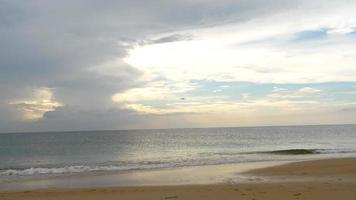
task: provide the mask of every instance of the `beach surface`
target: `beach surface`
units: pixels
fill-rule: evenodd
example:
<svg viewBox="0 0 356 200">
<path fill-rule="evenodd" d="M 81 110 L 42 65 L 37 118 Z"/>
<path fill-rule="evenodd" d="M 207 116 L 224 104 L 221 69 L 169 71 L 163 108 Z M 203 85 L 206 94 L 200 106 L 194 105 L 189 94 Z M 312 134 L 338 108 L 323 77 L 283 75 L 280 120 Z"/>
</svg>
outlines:
<svg viewBox="0 0 356 200">
<path fill-rule="evenodd" d="M 331 199 L 356 200 L 356 158 L 339 158 L 337 159 L 331 159 L 304 161 L 252 170 L 247 172 L 242 172 L 242 175 L 251 177 L 250 181 L 219 184 L 187 185 L 153 186 L 117 187 L 107 187 L 79 189 L 67 189 L 69 188 L 39 190 L 17 191 L 0 192 L 0 200 L 24 199 L 33 200 L 57 200 L 61 199 L 74 200 L 85 200 L 104 199 L 108 200 L 119 199 L 144 199 L 148 200 L 159 199 L 202 199 L 206 200 L 219 199 L 244 199 L 255 200 L 262 199 L 267 200 L 303 199 L 324 200 Z"/>
</svg>

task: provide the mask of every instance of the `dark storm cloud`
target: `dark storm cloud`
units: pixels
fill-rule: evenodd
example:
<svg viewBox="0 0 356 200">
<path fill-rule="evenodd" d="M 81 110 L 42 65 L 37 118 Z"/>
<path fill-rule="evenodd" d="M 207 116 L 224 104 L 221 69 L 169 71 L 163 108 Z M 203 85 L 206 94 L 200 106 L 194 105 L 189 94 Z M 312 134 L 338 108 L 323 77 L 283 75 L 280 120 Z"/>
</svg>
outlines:
<svg viewBox="0 0 356 200">
<path fill-rule="evenodd" d="M 142 72 L 122 62 L 116 66 L 115 74 L 100 73 L 90 70 L 91 68 L 116 59 L 123 59 L 132 46 L 146 41 L 156 43 L 168 42 L 191 39 L 186 35 L 173 35 L 153 40 L 149 40 L 153 34 L 189 28 L 197 26 L 207 26 L 228 21 L 246 21 L 257 15 L 262 15 L 289 7 L 298 1 L 272 1 L 249 1 L 245 0 L 235 1 L 230 0 L 216 1 L 190 1 L 186 0 L 176 1 L 156 0 L 158 1 L 134 0 L 130 1 L 110 0 L 106 1 L 82 0 L 45 1 L 37 0 L 22 1 L 18 0 L 0 0 L 0 103 L 0 123 L 2 131 L 15 130 L 20 126 L 23 131 L 31 122 L 20 122 L 18 114 L 8 103 L 9 101 L 30 96 L 32 90 L 41 87 L 52 88 L 56 99 L 69 108 L 53 111 L 61 114 L 50 120 L 50 114 L 46 114 L 44 121 L 35 123 L 40 124 L 39 129 L 52 126 L 58 128 L 66 126 L 64 120 L 70 116 L 76 116 L 74 120 L 80 121 L 81 127 L 95 123 L 101 123 L 100 128 L 110 127 L 129 115 L 134 122 L 132 115 L 122 110 L 115 110 L 114 114 L 109 114 L 100 109 L 106 109 L 112 107 L 110 98 L 113 94 L 144 83 L 137 81 Z M 86 116 L 104 112 L 108 116 L 99 122 Z M 76 107 L 71 111 L 70 106 Z"/>
</svg>

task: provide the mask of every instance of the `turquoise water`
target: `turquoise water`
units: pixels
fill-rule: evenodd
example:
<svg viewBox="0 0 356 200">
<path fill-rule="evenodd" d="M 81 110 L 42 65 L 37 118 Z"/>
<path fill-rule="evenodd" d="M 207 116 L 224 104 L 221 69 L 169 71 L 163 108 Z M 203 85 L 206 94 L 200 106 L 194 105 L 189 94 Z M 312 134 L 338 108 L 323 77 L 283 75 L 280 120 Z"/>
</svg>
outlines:
<svg viewBox="0 0 356 200">
<path fill-rule="evenodd" d="M 330 125 L 326 126 L 306 126 L 272 127 L 228 128 L 186 129 L 105 131 L 40 133 L 18 133 L 0 134 L 0 178 L 17 177 L 63 175 L 76 173 L 119 170 L 117 171 L 193 166 L 263 161 L 294 160 L 310 158 L 326 158 L 356 155 L 356 125 Z"/>
</svg>

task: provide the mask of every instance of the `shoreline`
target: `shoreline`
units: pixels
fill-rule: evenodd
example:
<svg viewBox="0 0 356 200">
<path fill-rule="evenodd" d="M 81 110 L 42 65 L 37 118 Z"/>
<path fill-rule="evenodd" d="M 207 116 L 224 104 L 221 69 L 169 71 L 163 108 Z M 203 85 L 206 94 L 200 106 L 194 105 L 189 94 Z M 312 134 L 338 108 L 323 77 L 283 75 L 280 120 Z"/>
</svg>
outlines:
<svg viewBox="0 0 356 200">
<path fill-rule="evenodd" d="M 240 182 L 201 184 L 172 185 L 156 186 L 104 187 L 99 187 L 76 189 L 71 188 L 30 190 L 0 192 L 0 199 L 5 199 L 9 200 L 16 199 L 51 199 L 55 200 L 64 199 L 88 200 L 93 199 L 149 199 L 216 199 L 220 198 L 225 199 L 296 199 L 348 199 L 352 200 L 356 199 L 356 158 L 344 158 L 322 159 L 294 162 L 280 165 L 267 166 L 263 168 L 256 168 L 251 170 L 238 173 L 238 175 L 244 175 L 257 178 L 250 181 L 244 182 Z"/>
<path fill-rule="evenodd" d="M 117 187 L 130 187 L 153 186 L 169 186 L 196 185 L 223 184 L 237 182 L 246 182 L 251 181 L 251 175 L 244 175 L 243 172 L 246 172 L 252 169 L 256 169 L 274 166 L 289 163 L 292 161 L 261 161 L 259 162 L 253 162 L 226 164 L 196 166 L 156 169 L 151 169 L 127 171 L 105 171 L 93 173 L 67 174 L 69 175 L 41 177 L 37 177 L 6 181 L 0 182 L 0 191 L 15 191 L 32 190 L 51 189 L 55 188 L 60 189 L 66 189 L 70 188 L 81 189 L 94 188 Z"/>
</svg>

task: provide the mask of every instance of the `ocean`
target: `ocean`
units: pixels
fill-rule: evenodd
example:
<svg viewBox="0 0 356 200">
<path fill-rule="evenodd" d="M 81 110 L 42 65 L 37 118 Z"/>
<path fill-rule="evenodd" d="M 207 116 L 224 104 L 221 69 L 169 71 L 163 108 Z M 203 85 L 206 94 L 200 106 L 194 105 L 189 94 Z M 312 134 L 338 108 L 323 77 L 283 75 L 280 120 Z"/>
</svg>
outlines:
<svg viewBox="0 0 356 200">
<path fill-rule="evenodd" d="M 347 157 L 356 155 L 356 125 L 319 125 L 317 126 L 291 126 L 269 127 L 223 128 L 181 129 L 147 130 L 88 131 L 76 132 L 6 133 L 0 135 L 0 179 L 13 179 L 38 176 L 60 176 L 64 175 L 108 171 L 121 171 L 172 168 L 180 168 L 190 166 L 217 165 L 222 164 L 256 162 L 263 161 L 288 161 L 319 158 Z"/>
</svg>

